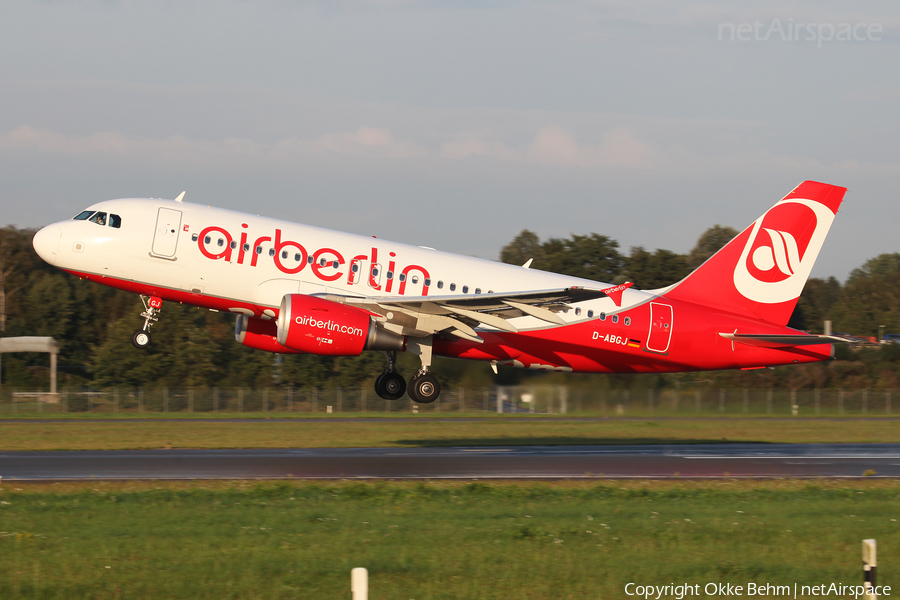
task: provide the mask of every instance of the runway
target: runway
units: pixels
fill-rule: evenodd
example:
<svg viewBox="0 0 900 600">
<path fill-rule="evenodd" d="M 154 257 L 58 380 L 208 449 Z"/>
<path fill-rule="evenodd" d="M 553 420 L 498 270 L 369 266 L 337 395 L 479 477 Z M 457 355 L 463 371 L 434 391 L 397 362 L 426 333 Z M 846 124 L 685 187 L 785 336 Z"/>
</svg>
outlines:
<svg viewBox="0 0 900 600">
<path fill-rule="evenodd" d="M 718 444 L 708 445 L 580 446 L 521 446 L 499 447 L 207 450 L 94 451 L 58 452 L 0 452 L 0 475 L 3 481 L 91 480 L 96 479 L 368 479 L 482 479 L 645 478 L 711 478 L 732 477 L 751 478 L 900 477 L 900 444 Z"/>
</svg>

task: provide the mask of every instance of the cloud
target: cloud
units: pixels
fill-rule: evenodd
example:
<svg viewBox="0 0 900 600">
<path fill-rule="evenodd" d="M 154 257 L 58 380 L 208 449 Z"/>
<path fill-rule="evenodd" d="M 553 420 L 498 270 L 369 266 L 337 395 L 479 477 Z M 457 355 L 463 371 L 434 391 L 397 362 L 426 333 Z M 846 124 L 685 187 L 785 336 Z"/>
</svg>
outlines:
<svg viewBox="0 0 900 600">
<path fill-rule="evenodd" d="M 490 140 L 471 135 L 463 139 L 443 144 L 440 150 L 440 156 L 452 159 L 463 159 L 471 157 L 487 157 L 542 166 L 549 166 L 569 168 L 610 167 L 652 168 L 658 161 L 654 147 L 636 138 L 634 133 L 625 128 L 615 128 L 603 134 L 600 144 L 580 143 L 568 131 L 556 126 L 549 126 L 541 129 L 527 146 L 516 148 L 497 140 Z"/>
<path fill-rule="evenodd" d="M 604 133 L 599 144 L 578 142 L 567 130 L 554 126 L 541 128 L 531 142 L 517 148 L 496 139 L 472 135 L 431 148 L 411 140 L 397 139 L 388 128 L 361 126 L 354 132 L 327 133 L 313 139 L 287 138 L 269 143 L 234 137 L 218 141 L 190 139 L 182 135 L 158 139 L 131 137 L 118 132 L 103 132 L 82 136 L 61 133 L 25 125 L 0 138 L 0 151 L 33 151 L 74 155 L 106 155 L 127 158 L 131 157 L 182 164 L 221 164 L 225 166 L 235 162 L 256 161 L 288 162 L 311 157 L 332 157 L 414 159 L 438 157 L 451 160 L 463 160 L 473 157 L 486 157 L 535 165 L 570 168 L 610 167 L 652 168 L 659 161 L 652 146 L 640 140 L 628 129 L 617 128 Z"/>
<path fill-rule="evenodd" d="M 75 135 L 23 125 L 0 137 L 0 153 L 39 153 L 87 157 L 166 169 L 194 168 L 209 171 L 292 171 L 297 164 L 330 164 L 342 169 L 368 165 L 383 166 L 385 159 L 403 165 L 410 161 L 440 169 L 455 164 L 465 168 L 478 161 L 557 170 L 561 176 L 570 171 L 614 171 L 618 174 L 701 174 L 713 171 L 734 175 L 786 171 L 806 173 L 831 166 L 845 172 L 897 172 L 882 156 L 872 163 L 839 155 L 831 157 L 786 152 L 767 147 L 767 124 L 737 121 L 672 119 L 619 119 L 628 123 L 618 126 L 571 122 L 569 127 L 531 124 L 532 135 L 523 137 L 508 131 L 431 132 L 429 140 L 415 140 L 398 135 L 388 128 L 363 125 L 352 131 L 325 133 L 311 138 L 289 137 L 267 142 L 240 136 L 214 140 L 177 135 L 154 139 L 109 131 L 85 135 Z M 581 140 L 571 133 L 572 128 L 585 132 Z"/>
<path fill-rule="evenodd" d="M 257 160 L 268 161 L 290 161 L 311 156 L 357 156 L 401 158 L 415 158 L 429 153 L 425 148 L 407 140 L 396 140 L 388 129 L 361 126 L 354 132 L 327 134 L 311 140 L 288 138 L 271 143 L 265 143 L 243 138 L 232 137 L 221 140 L 197 140 L 177 135 L 159 139 L 131 137 L 118 132 L 102 132 L 84 136 L 66 134 L 23 125 L 0 138 L 0 151 L 33 151 L 74 155 L 108 155 L 126 158 L 137 157 L 165 162 L 174 160 L 181 164 L 211 164 L 220 163 L 225 166 L 235 161 Z"/>
</svg>

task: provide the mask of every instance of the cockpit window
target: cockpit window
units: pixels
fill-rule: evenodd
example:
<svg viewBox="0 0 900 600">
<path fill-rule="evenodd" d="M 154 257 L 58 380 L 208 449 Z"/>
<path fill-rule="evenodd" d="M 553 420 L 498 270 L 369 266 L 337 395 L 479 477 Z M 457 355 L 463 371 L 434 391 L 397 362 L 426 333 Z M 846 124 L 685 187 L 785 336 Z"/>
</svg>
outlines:
<svg viewBox="0 0 900 600">
<path fill-rule="evenodd" d="M 98 224 L 102 226 L 106 226 L 106 221 L 107 213 L 103 212 L 96 212 L 88 221 Z"/>
<path fill-rule="evenodd" d="M 73 220 L 87 220 L 90 216 L 94 214 L 95 211 L 91 210 L 85 210 L 73 218 Z"/>
<path fill-rule="evenodd" d="M 121 216 L 114 214 L 109 214 L 109 226 L 115 228 L 121 228 Z"/>
</svg>

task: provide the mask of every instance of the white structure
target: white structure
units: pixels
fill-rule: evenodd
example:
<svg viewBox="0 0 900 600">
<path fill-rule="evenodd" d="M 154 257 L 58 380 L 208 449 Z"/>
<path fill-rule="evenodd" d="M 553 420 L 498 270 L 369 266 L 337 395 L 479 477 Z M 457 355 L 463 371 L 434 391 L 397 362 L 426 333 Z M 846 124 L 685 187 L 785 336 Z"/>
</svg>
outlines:
<svg viewBox="0 0 900 600">
<path fill-rule="evenodd" d="M 352 600 L 368 600 L 368 572 L 366 568 L 353 568 L 351 571 L 351 586 Z"/>
<path fill-rule="evenodd" d="M 59 346 L 55 339 L 51 337 L 30 337 L 18 337 L 0 338 L 0 358 L 3 353 L 20 352 L 45 352 L 50 353 L 50 367 L 51 371 L 50 388 L 50 394 L 57 394 L 57 358 Z"/>
</svg>

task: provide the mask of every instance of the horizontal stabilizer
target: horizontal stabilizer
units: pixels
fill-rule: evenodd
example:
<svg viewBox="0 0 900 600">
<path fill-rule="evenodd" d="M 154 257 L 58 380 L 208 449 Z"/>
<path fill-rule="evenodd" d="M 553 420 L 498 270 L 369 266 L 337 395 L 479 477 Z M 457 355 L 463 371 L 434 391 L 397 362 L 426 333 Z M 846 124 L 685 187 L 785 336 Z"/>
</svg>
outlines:
<svg viewBox="0 0 900 600">
<path fill-rule="evenodd" d="M 805 335 L 783 334 L 753 334 L 719 333 L 720 336 L 726 339 L 746 345 L 772 348 L 840 343 L 856 343 L 851 340 L 839 337 L 826 335 Z"/>
</svg>

